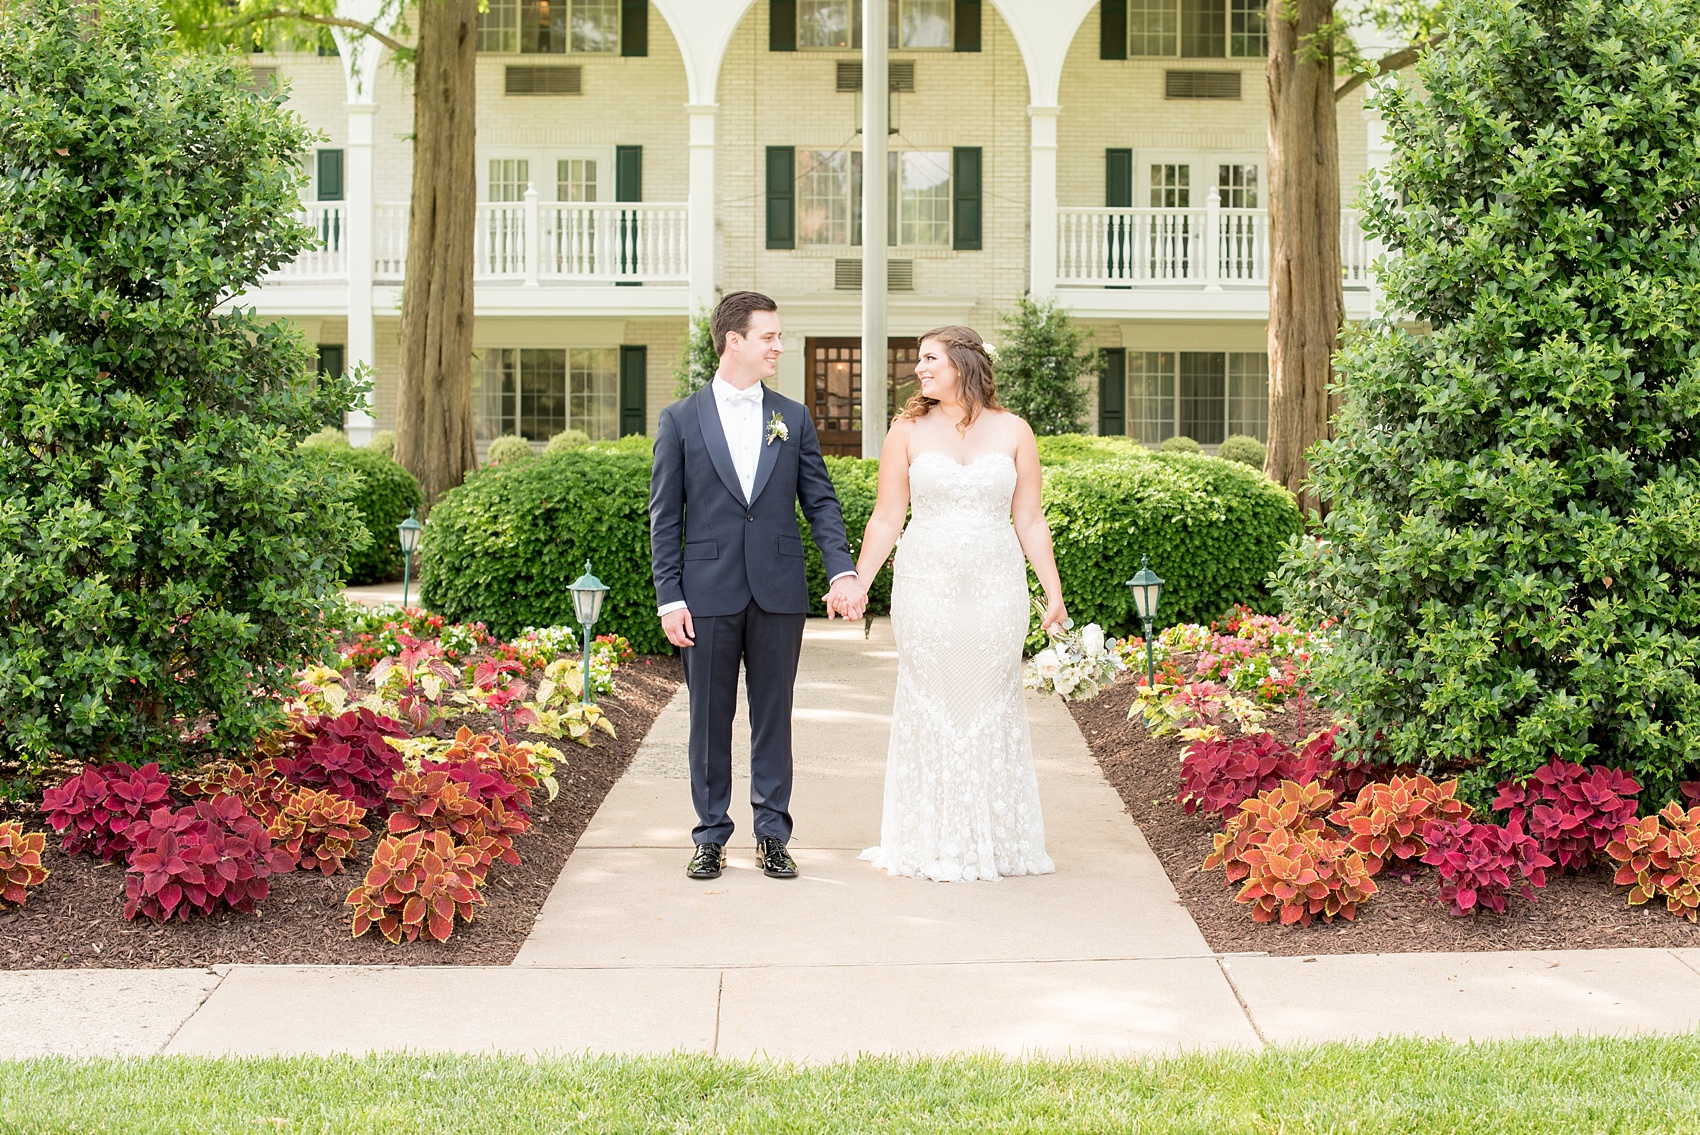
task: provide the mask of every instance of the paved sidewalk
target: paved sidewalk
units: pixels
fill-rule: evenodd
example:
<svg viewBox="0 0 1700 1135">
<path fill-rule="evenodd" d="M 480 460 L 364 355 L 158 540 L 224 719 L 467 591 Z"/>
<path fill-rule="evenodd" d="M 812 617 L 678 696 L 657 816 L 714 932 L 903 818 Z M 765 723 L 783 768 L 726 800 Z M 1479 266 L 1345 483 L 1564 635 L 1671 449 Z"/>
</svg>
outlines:
<svg viewBox="0 0 1700 1135">
<path fill-rule="evenodd" d="M 860 626 L 811 622 L 805 644 L 797 707 L 796 853 L 805 875 L 795 882 L 768 881 L 755 867 L 745 804 L 728 873 L 707 885 L 683 877 L 693 817 L 684 772 L 686 695 L 670 704 L 582 839 L 513 967 L 218 967 L 214 970 L 0 972 L 0 1054 L 357 1052 L 377 1049 L 716 1053 L 825 1061 L 862 1052 L 1000 1051 L 1010 1054 L 1130 1054 L 1407 1034 L 1479 1039 L 1565 1032 L 1690 1031 L 1700 1019 L 1700 951 L 1658 950 L 1326 956 L 1312 959 L 1212 954 L 1060 703 L 1029 700 L 1050 847 L 1056 875 L 952 886 L 888 877 L 855 857 L 878 837 L 881 777 L 896 664 L 885 620 L 865 640 Z"/>
</svg>

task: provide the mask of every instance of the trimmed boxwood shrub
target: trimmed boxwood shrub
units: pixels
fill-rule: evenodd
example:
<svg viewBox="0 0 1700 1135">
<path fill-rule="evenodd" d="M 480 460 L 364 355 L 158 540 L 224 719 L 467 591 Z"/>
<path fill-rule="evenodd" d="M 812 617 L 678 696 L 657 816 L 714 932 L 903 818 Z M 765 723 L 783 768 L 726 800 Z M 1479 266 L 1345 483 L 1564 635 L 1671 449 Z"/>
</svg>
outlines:
<svg viewBox="0 0 1700 1135">
<path fill-rule="evenodd" d="M 1139 569 L 1142 555 L 1165 581 L 1159 609 L 1160 623 L 1207 622 L 1239 603 L 1266 610 L 1272 606 L 1265 584 L 1287 543 L 1301 531 L 1301 515 L 1290 493 L 1249 467 L 1200 455 L 1156 454 L 1125 461 L 1074 464 L 1046 470 L 1043 496 L 1070 615 L 1079 624 L 1096 621 L 1114 635 L 1140 631 L 1125 582 Z"/>
<path fill-rule="evenodd" d="M 1368 203 L 1365 228 L 1387 243 L 1383 307 L 1420 325 L 1383 320 L 1348 336 L 1336 363 L 1343 402 L 1333 441 L 1321 444 L 1311 467 L 1321 496 L 1332 502 L 1322 543 L 1298 545 L 1282 574 L 1295 608 L 1341 619 L 1339 644 L 1312 676 L 1354 723 L 1344 740 L 1389 761 L 1466 771 L 1466 784 L 1485 794 L 1497 780 L 1525 778 L 1551 759 L 1627 769 L 1654 803 L 1673 797 L 1700 755 L 1700 513 L 1700 250 L 1696 190 L 1700 182 L 1700 4 L 1469 0 L 1457 7 L 1450 42 L 1419 65 L 1420 86 L 1388 88 L 1378 101 L 1395 151 Z"/>
<path fill-rule="evenodd" d="M 345 568 L 347 581 L 355 585 L 381 582 L 400 575 L 403 567 L 396 527 L 422 505 L 422 494 L 415 476 L 391 458 L 369 448 L 355 448 L 346 446 L 311 448 L 302 452 L 306 460 L 324 460 L 359 478 L 345 502 L 357 510 L 370 538 L 364 547 L 348 555 Z"/>
<path fill-rule="evenodd" d="M 1123 435 L 1062 434 L 1051 436 L 1037 436 L 1036 441 L 1041 463 L 1047 467 L 1085 461 L 1127 460 L 1147 456 L 1150 452 L 1145 446 L 1133 438 Z"/>
<path fill-rule="evenodd" d="M 656 617 L 648 545 L 649 439 L 631 436 L 476 473 L 437 504 L 425 532 L 421 599 L 432 611 L 454 620 L 481 620 L 500 636 L 527 626 L 572 622 L 568 584 L 582 572 L 585 557 L 611 590 L 598 629 L 623 634 L 642 651 L 668 651 Z M 1263 584 L 1285 542 L 1300 530 L 1299 512 L 1290 495 L 1250 468 L 1205 457 L 1143 455 L 1122 460 L 1084 461 L 1046 471 L 1045 495 L 1066 595 L 1077 622 L 1096 621 L 1118 634 L 1133 628 L 1130 595 L 1123 583 L 1137 570 L 1142 553 L 1167 580 L 1162 611 L 1164 623 L 1212 618 L 1238 603 L 1268 606 Z M 826 459 L 855 551 L 877 494 L 878 461 L 832 457 Z M 811 596 L 827 589 L 825 572 L 806 525 L 802 523 Z M 876 583 L 869 610 L 887 614 L 892 576 L 886 569 Z"/>
</svg>

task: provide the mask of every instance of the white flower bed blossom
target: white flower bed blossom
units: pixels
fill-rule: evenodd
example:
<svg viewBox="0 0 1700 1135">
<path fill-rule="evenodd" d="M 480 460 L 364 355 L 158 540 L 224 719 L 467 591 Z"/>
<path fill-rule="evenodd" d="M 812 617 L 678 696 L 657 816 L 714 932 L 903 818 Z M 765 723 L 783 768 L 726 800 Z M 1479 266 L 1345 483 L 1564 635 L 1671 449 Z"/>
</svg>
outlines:
<svg viewBox="0 0 1700 1135">
<path fill-rule="evenodd" d="M 1097 696 L 1101 689 L 1114 681 L 1117 674 L 1126 670 L 1114 639 L 1107 639 L 1102 628 L 1094 622 L 1075 632 L 1070 619 L 1062 630 L 1051 631 L 1051 644 L 1033 656 L 1024 668 L 1023 683 L 1026 688 L 1060 696 L 1065 700 L 1089 700 Z"/>
</svg>

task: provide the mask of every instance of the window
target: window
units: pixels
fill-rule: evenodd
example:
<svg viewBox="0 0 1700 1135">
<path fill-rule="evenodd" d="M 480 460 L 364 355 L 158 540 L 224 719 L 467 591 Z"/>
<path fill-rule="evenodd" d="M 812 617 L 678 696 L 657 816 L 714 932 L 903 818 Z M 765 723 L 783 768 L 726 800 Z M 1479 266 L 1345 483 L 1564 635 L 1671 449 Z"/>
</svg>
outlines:
<svg viewBox="0 0 1700 1135">
<path fill-rule="evenodd" d="M 802 245 L 860 246 L 863 240 L 861 198 L 862 158 L 860 151 L 798 151 L 797 156 L 797 240 Z M 888 154 L 888 191 L 891 208 L 887 238 L 889 245 L 907 247 L 950 247 L 952 239 L 952 151 L 895 151 Z"/>
<path fill-rule="evenodd" d="M 1150 166 L 1150 208 L 1190 208 L 1190 165 L 1178 163 L 1158 163 Z"/>
<path fill-rule="evenodd" d="M 580 202 L 591 203 L 597 201 L 597 162 L 593 159 L 563 159 L 556 162 L 556 200 L 562 202 Z"/>
<path fill-rule="evenodd" d="M 1175 434 L 1191 437 L 1202 445 L 1218 445 L 1230 434 L 1245 434 L 1265 441 L 1268 388 L 1267 355 L 1261 352 L 1128 352 L 1126 380 L 1128 433 L 1146 445 L 1155 445 Z"/>
<path fill-rule="evenodd" d="M 1258 167 L 1254 164 L 1220 164 L 1218 168 L 1218 183 L 1219 203 L 1222 208 L 1235 209 L 1255 209 L 1259 207 L 1258 190 Z"/>
<path fill-rule="evenodd" d="M 1205 58 L 1266 56 L 1265 0 L 1127 0 L 1128 52 L 1130 56 Z"/>
<path fill-rule="evenodd" d="M 475 373 L 473 396 L 479 441 L 487 441 L 502 435 L 514 434 L 540 443 L 569 428 L 584 430 L 594 441 L 619 437 L 619 350 L 615 348 L 535 349 L 495 348 L 482 352 L 482 365 Z"/>
<path fill-rule="evenodd" d="M 587 53 L 617 53 L 620 47 L 620 0 L 489 0 L 479 19 L 478 47 L 480 51 L 531 54 Z"/>
<path fill-rule="evenodd" d="M 953 45 L 953 23 L 955 0 L 888 0 L 889 47 L 893 49 L 951 49 Z M 801 49 L 836 50 L 855 50 L 861 47 L 861 0 L 797 0 L 797 47 Z"/>
<path fill-rule="evenodd" d="M 529 163 L 528 159 L 492 159 L 489 163 L 489 177 L 486 200 L 493 202 L 522 202 L 530 182 Z"/>
</svg>

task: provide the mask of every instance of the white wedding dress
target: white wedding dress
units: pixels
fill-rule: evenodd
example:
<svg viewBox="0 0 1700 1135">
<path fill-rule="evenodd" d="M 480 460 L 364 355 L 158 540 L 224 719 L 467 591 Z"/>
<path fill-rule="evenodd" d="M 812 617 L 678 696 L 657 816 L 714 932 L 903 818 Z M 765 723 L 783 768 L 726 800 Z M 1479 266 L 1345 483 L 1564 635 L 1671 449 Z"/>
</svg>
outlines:
<svg viewBox="0 0 1700 1135">
<path fill-rule="evenodd" d="M 898 654 L 898 673 L 885 784 L 880 844 L 860 856 L 892 874 L 943 881 L 995 880 L 1003 876 L 1051 873 L 1055 869 L 1044 848 L 1043 823 L 1021 679 L 1023 645 L 1031 621 L 1025 561 L 1010 515 L 1017 474 L 1012 456 L 989 452 L 966 466 L 935 450 L 917 454 L 910 465 L 911 520 L 898 543 L 890 613 Z"/>
</svg>

